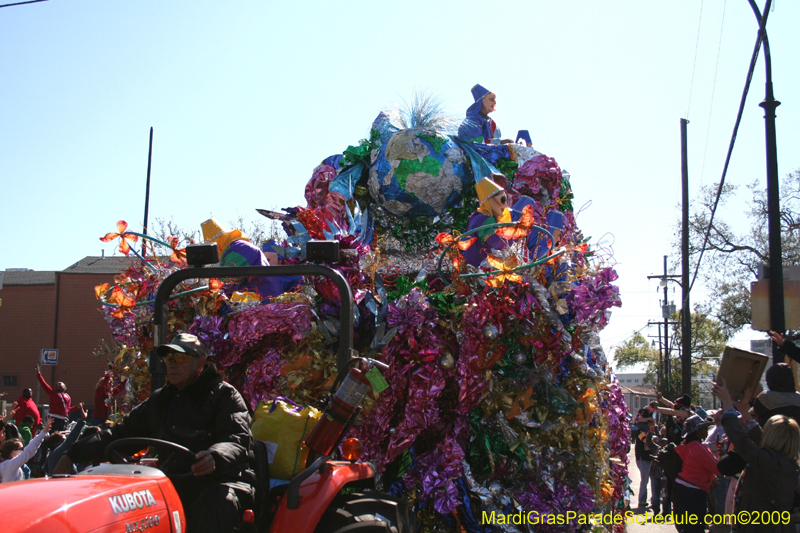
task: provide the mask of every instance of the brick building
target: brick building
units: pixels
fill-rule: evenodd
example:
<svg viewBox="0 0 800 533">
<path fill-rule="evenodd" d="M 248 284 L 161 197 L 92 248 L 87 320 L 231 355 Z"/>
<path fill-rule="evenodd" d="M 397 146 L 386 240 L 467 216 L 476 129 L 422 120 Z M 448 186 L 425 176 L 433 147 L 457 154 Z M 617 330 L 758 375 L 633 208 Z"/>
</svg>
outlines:
<svg viewBox="0 0 800 533">
<path fill-rule="evenodd" d="M 12 402 L 18 398 L 24 388 L 30 387 L 40 407 L 49 401 L 47 395 L 39 387 L 35 373 L 35 365 L 39 362 L 42 349 L 58 349 L 58 365 L 42 367 L 42 375 L 51 386 L 58 381 L 64 381 L 74 404 L 83 401 L 88 408 L 92 407 L 95 386 L 106 367 L 106 361 L 94 357 L 92 353 L 102 339 L 112 341 L 110 330 L 103 317 L 100 305 L 94 294 L 94 286 L 113 281 L 113 277 L 130 264 L 130 259 L 123 257 L 87 257 L 62 271 L 51 272 L 22 270 L 7 270 L 0 273 L 0 392 L 6 392 L 5 401 Z"/>
</svg>

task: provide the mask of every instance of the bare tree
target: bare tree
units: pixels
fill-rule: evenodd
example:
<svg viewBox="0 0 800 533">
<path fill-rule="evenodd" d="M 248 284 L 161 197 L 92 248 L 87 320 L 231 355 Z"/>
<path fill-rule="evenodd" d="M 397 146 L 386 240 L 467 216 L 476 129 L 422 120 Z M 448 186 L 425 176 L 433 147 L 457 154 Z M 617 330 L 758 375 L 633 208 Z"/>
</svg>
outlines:
<svg viewBox="0 0 800 533">
<path fill-rule="evenodd" d="M 704 280 L 711 290 L 711 298 L 707 310 L 721 322 L 727 335 L 731 335 L 751 323 L 750 296 L 750 282 L 755 281 L 758 267 L 769 262 L 767 201 L 765 188 L 758 180 L 746 187 L 750 201 L 750 207 L 743 215 L 750 225 L 746 231 L 737 232 L 729 221 L 734 217 L 721 215 L 724 205 L 737 194 L 737 186 L 727 185 L 723 187 L 717 212 L 709 229 L 709 220 L 719 184 L 703 187 L 696 207 L 691 214 L 689 223 L 690 237 L 690 260 L 693 271 L 699 259 L 707 230 L 708 236 L 698 277 Z M 781 184 L 781 225 L 783 261 L 784 266 L 800 265 L 800 168 L 785 176 Z M 676 250 L 680 251 L 680 244 L 677 240 L 672 244 Z"/>
</svg>

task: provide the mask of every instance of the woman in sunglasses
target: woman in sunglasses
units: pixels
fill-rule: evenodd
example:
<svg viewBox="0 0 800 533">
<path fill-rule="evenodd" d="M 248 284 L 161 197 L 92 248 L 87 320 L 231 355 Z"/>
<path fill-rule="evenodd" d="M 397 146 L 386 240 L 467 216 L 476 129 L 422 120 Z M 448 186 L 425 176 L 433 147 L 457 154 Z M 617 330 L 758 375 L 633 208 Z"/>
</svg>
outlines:
<svg viewBox="0 0 800 533">
<path fill-rule="evenodd" d="M 475 185 L 479 203 L 479 207 L 470 217 L 467 228 L 468 231 L 477 229 L 477 233 L 470 235 L 477 239 L 463 254 L 468 264 L 477 267 L 486 259 L 488 249 L 502 250 L 509 244 L 494 232 L 496 228 L 488 225 L 498 223 L 518 221 L 525 206 L 534 204 L 534 199 L 524 196 L 517 200 L 513 206 L 509 206 L 509 199 L 505 190 L 499 183 L 505 182 L 505 176 L 493 174 L 478 181 Z M 548 237 L 542 232 L 532 229 L 527 239 L 527 246 L 531 256 L 538 258 L 546 255 L 549 248 L 547 244 Z M 555 247 L 563 229 L 563 214 L 554 209 L 547 212 L 546 223 L 556 242 L 552 243 Z"/>
</svg>

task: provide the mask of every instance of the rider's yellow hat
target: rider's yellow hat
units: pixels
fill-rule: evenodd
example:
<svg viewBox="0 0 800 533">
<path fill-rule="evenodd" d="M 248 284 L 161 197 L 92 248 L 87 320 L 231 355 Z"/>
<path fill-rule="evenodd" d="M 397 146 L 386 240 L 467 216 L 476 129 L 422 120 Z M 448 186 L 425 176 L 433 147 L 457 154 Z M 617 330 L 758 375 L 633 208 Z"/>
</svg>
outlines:
<svg viewBox="0 0 800 533">
<path fill-rule="evenodd" d="M 490 198 L 500 193 L 504 192 L 504 188 L 488 177 L 485 177 L 476 183 L 475 187 L 481 208 Z"/>
</svg>

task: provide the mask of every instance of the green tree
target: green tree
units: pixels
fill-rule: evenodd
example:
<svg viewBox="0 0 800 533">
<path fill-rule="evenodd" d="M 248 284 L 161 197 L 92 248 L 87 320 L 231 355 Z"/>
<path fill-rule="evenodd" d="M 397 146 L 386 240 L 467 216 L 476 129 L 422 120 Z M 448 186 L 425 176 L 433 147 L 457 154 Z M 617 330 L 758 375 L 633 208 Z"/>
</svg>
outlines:
<svg viewBox="0 0 800 533">
<path fill-rule="evenodd" d="M 681 390 L 681 359 L 680 355 L 681 339 L 681 313 L 676 313 L 669 320 L 674 323 L 670 327 L 670 376 L 662 376 L 663 382 L 659 384 L 659 363 L 663 358 L 662 351 L 655 347 L 639 332 L 635 332 L 632 337 L 614 350 L 613 358 L 617 368 L 621 370 L 635 366 L 644 366 L 645 370 L 644 382 L 651 384 L 666 395 L 670 394 L 674 395 Z M 692 331 L 691 346 L 691 369 L 693 378 L 706 378 L 716 372 L 721 354 L 729 337 L 721 323 L 697 306 L 691 316 Z M 693 381 L 692 392 L 694 398 L 698 398 L 701 390 Z"/>
<path fill-rule="evenodd" d="M 767 199 L 762 179 L 747 186 L 750 209 L 744 213 L 748 226 L 745 230 L 734 228 L 729 221 L 741 216 L 740 212 L 733 214 L 725 213 L 724 205 L 736 196 L 739 187 L 731 185 L 724 186 L 705 248 L 698 276 L 709 287 L 711 295 L 707 311 L 720 321 L 727 335 L 731 336 L 751 322 L 750 295 L 750 282 L 755 281 L 758 267 L 769 262 Z M 800 265 L 800 168 L 785 176 L 780 186 L 782 253 L 784 266 Z M 691 267 L 693 272 L 699 258 L 706 233 L 709 227 L 710 216 L 719 184 L 701 188 L 700 198 L 695 200 L 689 222 Z M 672 244 L 680 256 L 680 238 Z"/>
</svg>

